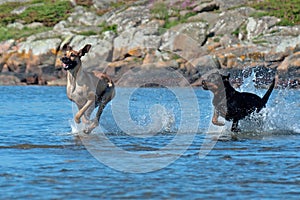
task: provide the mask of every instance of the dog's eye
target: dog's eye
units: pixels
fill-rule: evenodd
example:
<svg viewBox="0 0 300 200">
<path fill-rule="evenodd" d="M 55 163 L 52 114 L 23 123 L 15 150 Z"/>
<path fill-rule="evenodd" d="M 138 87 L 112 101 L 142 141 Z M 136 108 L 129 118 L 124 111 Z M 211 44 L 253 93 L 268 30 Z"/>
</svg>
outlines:
<svg viewBox="0 0 300 200">
<path fill-rule="evenodd" d="M 75 57 L 76 55 L 72 53 L 71 54 L 70 56 L 72 57 Z"/>
</svg>

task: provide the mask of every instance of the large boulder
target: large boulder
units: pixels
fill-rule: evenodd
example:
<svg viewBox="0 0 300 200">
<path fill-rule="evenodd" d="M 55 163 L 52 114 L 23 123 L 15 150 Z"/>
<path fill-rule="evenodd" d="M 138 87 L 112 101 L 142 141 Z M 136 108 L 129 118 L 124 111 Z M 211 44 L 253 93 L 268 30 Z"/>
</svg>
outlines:
<svg viewBox="0 0 300 200">
<path fill-rule="evenodd" d="M 300 52 L 297 52 L 285 58 L 283 62 L 278 66 L 277 70 L 281 73 L 285 73 L 293 71 L 293 72 L 297 72 L 298 75 L 300 75 Z"/>
<path fill-rule="evenodd" d="M 117 29 L 118 33 L 125 31 L 127 31 L 135 27 L 138 27 L 147 23 L 151 21 L 151 17 L 149 7 L 141 5 L 142 6 L 133 6 L 129 7 L 125 10 L 110 13 L 110 17 L 108 15 L 106 20 L 107 24 L 116 24 L 118 25 Z"/>
<path fill-rule="evenodd" d="M 271 27 L 275 26 L 280 20 L 279 18 L 269 16 L 265 16 L 261 18 L 256 18 L 250 17 L 248 18 L 248 22 L 246 27 L 247 33 L 247 38 L 248 40 L 252 40 L 261 35 L 265 34 L 269 31 Z"/>
<path fill-rule="evenodd" d="M 54 54 L 55 55 L 57 48 L 60 44 L 61 43 L 61 39 L 57 38 L 52 38 L 48 39 L 44 39 L 42 40 L 31 41 L 31 40 L 20 43 L 19 46 L 18 52 L 21 53 L 27 53 L 31 52 L 34 55 L 41 55 L 46 54 L 50 52 Z"/>
<path fill-rule="evenodd" d="M 158 30 L 159 26 L 155 24 L 150 24 L 139 28 L 131 28 L 127 30 L 122 32 L 119 36 L 114 39 L 113 61 L 124 59 L 127 54 L 132 54 L 129 52 L 135 51 L 146 52 L 147 49 L 158 49 L 161 43 L 161 36 L 158 35 Z"/>
<path fill-rule="evenodd" d="M 197 57 L 202 54 L 206 53 L 208 52 L 203 52 L 203 49 L 201 49 L 207 38 L 207 31 L 208 27 L 207 23 L 203 22 L 190 22 L 192 23 L 187 23 L 176 26 L 172 28 L 165 33 L 162 38 L 162 43 L 160 47 L 160 50 L 167 51 L 171 51 L 169 52 L 174 53 L 188 61 L 193 59 Z"/>
<path fill-rule="evenodd" d="M 0 85 L 22 85 L 21 81 L 20 80 L 20 79 L 13 75 L 7 74 L 0 74 Z"/>
<path fill-rule="evenodd" d="M 231 34 L 235 32 L 236 31 L 241 31 L 242 27 L 242 26 L 248 19 L 248 18 L 251 14 L 255 12 L 255 10 L 251 8 L 246 7 L 243 7 L 232 10 L 227 11 L 219 14 L 219 17 L 215 24 L 211 25 L 212 28 L 208 32 L 213 33 L 216 35 L 222 35 Z"/>
</svg>

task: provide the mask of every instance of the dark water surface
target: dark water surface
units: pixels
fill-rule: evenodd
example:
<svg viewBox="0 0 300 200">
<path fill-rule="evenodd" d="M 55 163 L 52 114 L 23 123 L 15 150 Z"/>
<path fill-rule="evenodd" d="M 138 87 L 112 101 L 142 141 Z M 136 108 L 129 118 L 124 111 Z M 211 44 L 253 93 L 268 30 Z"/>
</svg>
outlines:
<svg viewBox="0 0 300 200">
<path fill-rule="evenodd" d="M 292 90 L 282 91 L 276 90 L 272 95 L 267 107 L 254 122 L 245 121 L 241 123 L 243 132 L 236 135 L 237 140 L 230 139 L 230 123 L 226 123 L 225 128 L 218 129 L 210 124 L 212 110 L 210 93 L 199 89 L 191 91 L 187 89 L 139 88 L 141 89 L 118 88 L 116 97 L 105 110 L 101 119 L 101 126 L 90 135 L 82 135 L 80 128 L 73 123 L 73 114 L 76 110 L 74 105 L 67 99 L 64 87 L 0 87 L 0 195 L 1 199 L 98 199 L 117 198 L 142 199 L 146 198 L 185 199 L 299 199 L 300 195 L 300 101 L 300 92 Z M 226 136 L 224 140 L 218 140 L 219 135 Z M 256 90 L 261 96 L 265 91 Z"/>
</svg>

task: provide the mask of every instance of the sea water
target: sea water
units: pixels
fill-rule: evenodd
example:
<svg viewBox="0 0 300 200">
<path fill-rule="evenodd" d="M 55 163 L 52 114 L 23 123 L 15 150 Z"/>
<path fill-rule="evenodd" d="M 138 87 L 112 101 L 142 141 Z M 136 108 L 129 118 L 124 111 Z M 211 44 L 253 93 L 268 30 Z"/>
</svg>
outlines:
<svg viewBox="0 0 300 200">
<path fill-rule="evenodd" d="M 298 199 L 300 194 L 300 129 L 299 125 L 300 113 L 300 92 L 296 90 L 274 90 L 259 122 L 244 121 L 240 122 L 242 131 L 235 140 L 217 141 L 209 132 L 227 133 L 230 129 L 231 123 L 226 121 L 226 126 L 220 128 L 211 125 L 211 120 L 213 108 L 211 104 L 211 92 L 196 88 L 117 88 L 115 99 L 105 108 L 98 127 L 89 136 L 81 133 L 81 126 L 74 123 L 73 118 L 77 108 L 67 99 L 64 87 L 16 86 L 1 86 L 0 91 L 0 199 L 101 199 L 114 198 L 143 199 L 147 198 L 160 199 L 266 199 Z M 253 91 L 262 96 L 267 90 L 258 89 Z"/>
</svg>

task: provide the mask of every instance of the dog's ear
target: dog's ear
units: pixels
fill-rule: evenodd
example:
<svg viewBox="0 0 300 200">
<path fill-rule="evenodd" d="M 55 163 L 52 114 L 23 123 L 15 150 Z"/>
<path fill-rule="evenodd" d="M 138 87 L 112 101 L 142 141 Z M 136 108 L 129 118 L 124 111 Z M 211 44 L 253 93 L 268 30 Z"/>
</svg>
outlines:
<svg viewBox="0 0 300 200">
<path fill-rule="evenodd" d="M 230 75 L 230 74 L 229 72 L 227 76 L 221 75 L 223 81 L 227 80 L 228 81 L 229 81 Z"/>
<path fill-rule="evenodd" d="M 86 55 L 84 54 L 88 53 L 91 47 L 91 46 L 92 45 L 88 44 L 86 45 L 79 51 L 79 55 L 80 57 Z"/>
<path fill-rule="evenodd" d="M 62 50 L 63 51 L 68 51 L 72 50 L 72 47 L 68 44 L 70 43 L 67 43 L 63 45 Z"/>
</svg>

